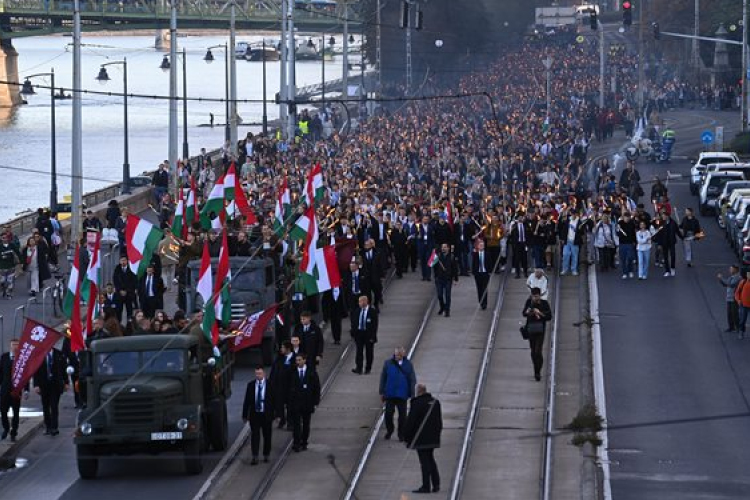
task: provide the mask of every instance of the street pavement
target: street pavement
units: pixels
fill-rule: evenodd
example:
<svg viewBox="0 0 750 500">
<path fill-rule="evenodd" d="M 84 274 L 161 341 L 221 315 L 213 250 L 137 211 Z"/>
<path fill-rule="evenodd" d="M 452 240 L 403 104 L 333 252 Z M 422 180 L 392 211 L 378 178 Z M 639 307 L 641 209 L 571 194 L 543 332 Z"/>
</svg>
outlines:
<svg viewBox="0 0 750 500">
<path fill-rule="evenodd" d="M 750 341 L 737 340 L 736 335 L 726 333 L 724 289 L 718 282 L 716 273 L 728 274 L 728 265 L 737 262 L 713 217 L 699 217 L 707 237 L 694 246 L 694 268 L 687 268 L 678 241 L 676 277 L 664 278 L 661 268 L 651 267 L 647 281 L 621 280 L 619 272 L 599 273 L 600 314 L 605 384 L 607 403 L 613 498 L 617 500 L 637 499 L 750 498 L 750 485 L 746 465 L 750 459 L 750 449 L 746 444 L 750 438 L 750 405 L 747 394 L 750 389 Z M 727 127 L 726 139 L 732 138 L 740 117 L 735 113 L 683 111 L 665 114 L 677 130 L 676 156 L 691 154 L 700 148 L 699 133 L 714 120 Z M 647 164 L 642 159 L 636 164 L 643 180 L 672 173 L 687 174 L 691 165 L 684 159 L 668 165 Z M 697 208 L 697 199 L 689 194 L 687 178 L 668 182 L 670 200 L 682 216 L 686 207 Z M 644 184 L 647 194 L 651 184 Z"/>
</svg>

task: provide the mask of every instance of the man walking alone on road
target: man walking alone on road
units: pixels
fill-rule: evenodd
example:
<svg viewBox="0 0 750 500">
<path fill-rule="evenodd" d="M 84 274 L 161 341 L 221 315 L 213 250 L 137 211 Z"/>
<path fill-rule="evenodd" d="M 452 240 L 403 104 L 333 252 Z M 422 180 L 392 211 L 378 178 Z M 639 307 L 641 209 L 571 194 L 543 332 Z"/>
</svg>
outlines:
<svg viewBox="0 0 750 500">
<path fill-rule="evenodd" d="M 444 314 L 446 318 L 450 316 L 451 296 L 453 280 L 458 284 L 458 266 L 455 258 L 451 252 L 448 243 L 442 243 L 440 253 L 436 256 L 437 261 L 434 266 L 435 285 L 438 297 L 440 307 L 438 314 Z"/>
<path fill-rule="evenodd" d="M 443 426 L 440 402 L 428 393 L 425 384 L 417 384 L 416 389 L 417 396 L 412 399 L 404 436 L 408 447 L 416 450 L 419 458 L 422 476 L 422 486 L 413 493 L 437 493 L 440 488 L 440 476 L 434 456 L 434 450 L 440 447 L 440 439 Z"/>
<path fill-rule="evenodd" d="M 264 462 L 268 462 L 271 448 L 274 401 L 273 386 L 268 383 L 262 366 L 256 366 L 255 371 L 255 379 L 247 384 L 242 414 L 243 422 L 249 423 L 251 430 L 251 443 L 252 459 L 250 465 L 257 465 L 260 446 L 261 432 L 263 437 L 263 450 Z"/>
<path fill-rule="evenodd" d="M 725 298 L 726 302 L 728 326 L 725 333 L 740 332 L 739 309 L 738 303 L 735 300 L 735 292 L 737 287 L 741 280 L 738 265 L 731 265 L 729 269 L 731 274 L 725 278 L 721 273 L 717 274 L 717 278 L 725 288 Z"/>
<path fill-rule="evenodd" d="M 479 303 L 483 311 L 487 308 L 487 289 L 491 271 L 487 257 L 484 240 L 478 240 L 477 244 L 477 248 L 472 254 L 472 264 L 471 268 L 475 281 Z"/>
<path fill-rule="evenodd" d="M 385 361 L 382 370 L 380 380 L 380 395 L 385 405 L 386 440 L 390 439 L 394 430 L 393 416 L 396 408 L 398 409 L 398 421 L 397 434 L 399 441 L 403 441 L 406 418 L 406 412 L 407 400 L 411 398 L 416 384 L 416 375 L 412 363 L 407 359 L 404 347 L 397 347 L 392 358 Z"/>
<path fill-rule="evenodd" d="M 541 298 L 541 291 L 538 287 L 531 290 L 531 296 L 526 302 L 523 309 L 523 314 L 526 318 L 525 333 L 525 337 L 529 342 L 534 370 L 534 376 L 537 382 L 541 380 L 541 371 L 543 364 L 543 357 L 542 353 L 543 349 L 546 324 L 553 317 L 549 303 Z"/>
</svg>

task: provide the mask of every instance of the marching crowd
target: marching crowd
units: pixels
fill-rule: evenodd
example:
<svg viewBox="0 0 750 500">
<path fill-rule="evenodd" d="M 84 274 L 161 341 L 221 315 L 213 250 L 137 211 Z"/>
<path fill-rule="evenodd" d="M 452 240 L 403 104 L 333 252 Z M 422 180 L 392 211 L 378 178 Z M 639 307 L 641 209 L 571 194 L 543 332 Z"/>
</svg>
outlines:
<svg viewBox="0 0 750 500">
<path fill-rule="evenodd" d="M 628 111 L 634 83 L 631 71 L 617 74 L 623 90 L 605 110 L 594 105 L 599 80 L 594 47 L 577 44 L 570 33 L 562 32 L 547 39 L 527 41 L 501 54 L 496 64 L 460 78 L 457 89 L 468 97 L 412 101 L 399 107 L 384 106 L 346 135 L 334 130 L 325 138 L 302 133 L 295 141 L 249 133 L 239 144 L 236 158 L 226 149 L 219 161 L 203 152 L 196 161 L 181 161 L 173 179 L 166 161 L 152 177 L 161 227 L 169 229 L 175 207 L 174 177 L 181 188 L 197 184 L 199 205 L 233 162 L 258 222 L 250 225 L 243 215 L 227 221 L 219 232 L 194 225 L 186 236 L 166 234 L 145 274 L 138 279 L 123 256 L 99 297 L 102 312 L 88 340 L 139 333 L 192 332 L 200 336 L 200 322 L 189 319 L 185 299 L 186 270 L 189 262 L 200 258 L 204 241 L 215 258 L 221 247 L 220 231 L 228 232 L 230 255 L 271 257 L 277 267 L 279 311 L 285 325 L 277 325 L 278 355 L 268 375 L 260 366 L 247 390 L 243 416 L 251 424 L 253 464 L 258 463 L 260 436 L 264 441 L 263 456 L 269 458 L 272 421 L 293 427 L 295 452 L 307 449 L 311 416 L 321 397 L 316 365 L 325 352 L 321 328 L 312 318 L 320 310 L 336 344 L 341 341 L 343 318 L 356 344 L 355 374 L 367 375 L 373 370 L 379 311 L 384 304 L 383 279 L 390 268 L 398 279 L 410 271 L 433 283 L 443 317 L 450 318 L 452 283 L 472 277 L 481 309 L 486 309 L 489 277 L 510 267 L 515 278 L 525 278 L 532 294 L 523 310 L 536 380 L 540 380 L 545 324 L 550 318 L 546 272 L 558 266 L 561 275 L 577 276 L 582 260 L 596 261 L 603 272 L 615 267 L 618 257 L 623 279 L 647 279 L 652 245 L 665 277 L 674 275 L 676 239 L 681 238 L 689 266 L 691 243 L 702 235 L 698 221 L 689 213 L 676 222 L 664 185 L 652 192 L 653 216 L 637 200 L 643 195 L 638 174 L 631 165 L 618 180 L 586 167 L 591 142 L 611 138 L 615 121 L 606 117 Z M 381 369 L 380 392 L 386 405 L 386 440 L 393 434 L 418 450 L 424 474 L 420 492 L 438 491 L 440 483 L 432 452 L 440 444 L 440 405 L 418 382 L 415 369 L 399 347 Z M 296 219 L 303 214 L 306 177 L 316 163 L 322 166 L 326 195 L 316 207 L 322 242 L 355 241 L 356 252 L 342 273 L 342 286 L 312 297 L 301 292 L 298 270 L 302 245 L 290 235 Z M 5 231 L 0 248 L 0 274 L 16 259 L 40 270 L 36 280 L 44 282 L 45 259 L 53 260 L 57 228 L 48 215 L 42 214 L 44 229 L 22 250 Z M 103 224 L 90 213 L 83 229 L 116 231 L 116 238 L 124 248 L 127 211 L 113 204 Z M 552 108 L 546 111 L 538 79 L 545 56 L 552 57 L 554 78 Z M 292 210 L 282 227 L 274 227 L 274 210 L 282 179 L 290 186 Z M 174 287 L 178 292 L 179 309 L 171 318 L 164 310 L 164 292 Z M 621 69 L 631 59 L 620 53 L 621 62 L 610 66 Z M 5 277 L 2 289 L 10 294 L 12 282 Z M 406 417 L 406 401 L 413 397 L 410 414 Z M 417 423 L 427 418 L 428 425 L 421 431 Z M 397 427 L 392 420 L 396 409 L 399 414 Z"/>
</svg>

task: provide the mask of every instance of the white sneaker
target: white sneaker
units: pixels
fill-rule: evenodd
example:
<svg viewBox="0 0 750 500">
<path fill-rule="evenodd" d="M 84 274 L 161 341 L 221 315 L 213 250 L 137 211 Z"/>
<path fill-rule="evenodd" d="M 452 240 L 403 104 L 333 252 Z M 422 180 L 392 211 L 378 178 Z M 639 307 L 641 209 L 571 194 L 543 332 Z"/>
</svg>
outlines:
<svg viewBox="0 0 750 500">
<path fill-rule="evenodd" d="M 670 277 L 671 275 L 669 271 L 666 272 L 662 275 L 665 277 Z"/>
<path fill-rule="evenodd" d="M 676 272 L 673 268 L 673 270 L 671 270 L 671 276 L 673 276 L 673 278 L 676 274 Z"/>
<path fill-rule="evenodd" d="M 634 273 L 632 272 L 629 273 L 629 278 L 632 278 L 630 279 L 634 278 Z"/>
<path fill-rule="evenodd" d="M 628 278 L 628 275 L 627 274 L 623 274 L 621 278 L 624 280 Z"/>
<path fill-rule="evenodd" d="M 563 271 L 559 274 L 562 276 L 566 276 L 568 273 L 565 271 Z"/>
<path fill-rule="evenodd" d="M 573 276 L 577 276 L 580 274 L 576 271 L 573 271 L 572 274 Z"/>
</svg>

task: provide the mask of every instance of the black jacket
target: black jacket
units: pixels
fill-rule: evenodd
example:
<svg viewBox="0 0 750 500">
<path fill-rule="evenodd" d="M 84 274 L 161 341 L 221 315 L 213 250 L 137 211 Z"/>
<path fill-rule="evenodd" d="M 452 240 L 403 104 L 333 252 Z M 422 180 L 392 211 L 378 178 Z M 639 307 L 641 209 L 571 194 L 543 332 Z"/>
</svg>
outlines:
<svg viewBox="0 0 750 500">
<path fill-rule="evenodd" d="M 129 296 L 135 295 L 138 285 L 137 276 L 127 266 L 125 271 L 123 271 L 122 267 L 118 265 L 115 269 L 113 275 L 113 284 L 117 292 L 126 291 Z"/>
<path fill-rule="evenodd" d="M 12 385 L 12 367 L 14 360 L 11 360 L 9 351 L 0 355 L 0 402 L 4 402 L 6 398 L 10 396 Z M 28 381 L 24 389 L 27 393 L 29 390 L 29 384 Z"/>
<path fill-rule="evenodd" d="M 441 408 L 440 402 L 429 393 L 426 393 L 411 399 L 410 408 L 405 428 L 404 437 L 408 447 L 414 449 L 432 449 L 440 447 L 441 434 L 443 426 Z"/>
<path fill-rule="evenodd" d="M 541 299 L 538 304 L 533 304 L 531 298 L 528 298 L 525 303 L 522 313 L 527 319 L 527 326 L 531 323 L 541 323 L 546 326 L 546 323 L 552 319 L 552 313 L 548 301 Z M 535 314 L 527 313 L 528 309 L 538 309 L 541 314 L 541 318 L 537 318 Z"/>
<path fill-rule="evenodd" d="M 445 254 L 441 251 L 437 251 L 437 261 L 433 267 L 434 276 L 437 281 L 438 279 L 448 281 L 453 280 L 457 282 L 458 280 L 458 268 L 457 261 L 452 253 Z"/>
<path fill-rule="evenodd" d="M 245 397 L 243 405 L 242 416 L 243 420 L 249 420 L 253 417 L 263 416 L 270 421 L 274 419 L 275 401 L 275 386 L 266 378 L 264 390 L 265 396 L 263 403 L 264 412 L 260 413 L 256 411 L 256 380 L 254 379 L 247 384 Z"/>
<path fill-rule="evenodd" d="M 51 378 L 49 375 L 47 358 L 46 356 L 39 368 L 34 375 L 34 387 L 38 387 L 44 391 L 55 390 L 62 393 L 67 382 L 68 377 L 66 372 L 67 364 L 66 358 L 61 351 L 54 348 L 52 350 L 52 358 L 51 367 L 52 373 Z"/>
<path fill-rule="evenodd" d="M 315 408 L 320 402 L 320 392 L 321 390 L 319 378 L 315 370 L 308 367 L 305 371 L 304 378 L 300 380 L 299 373 L 299 369 L 295 366 L 291 371 L 290 375 L 288 395 L 288 404 L 290 411 L 305 413 L 313 413 Z"/>
<path fill-rule="evenodd" d="M 354 296 L 369 295 L 372 288 L 370 278 L 360 270 L 358 273 L 359 281 L 359 293 L 355 295 L 354 284 L 354 279 L 351 272 L 347 271 L 342 274 L 342 285 L 348 300 L 352 300 L 349 304 L 350 309 L 354 309 L 358 307 L 357 298 Z"/>
<path fill-rule="evenodd" d="M 373 343 L 377 343 L 378 321 L 378 312 L 370 305 L 367 310 L 365 321 L 365 330 L 363 331 L 359 330 L 359 324 L 360 320 L 361 308 L 353 309 L 352 314 L 356 316 L 352 318 L 356 325 L 355 336 L 364 335 L 364 341 L 369 341 Z"/>
<path fill-rule="evenodd" d="M 299 336 L 301 342 L 300 345 L 301 349 L 307 356 L 308 364 L 312 363 L 314 364 L 316 356 L 322 356 L 324 349 L 324 340 L 322 332 L 319 326 L 313 321 L 311 321 L 308 332 L 304 333 L 304 326 L 300 323 L 294 326 L 294 335 Z"/>
</svg>

